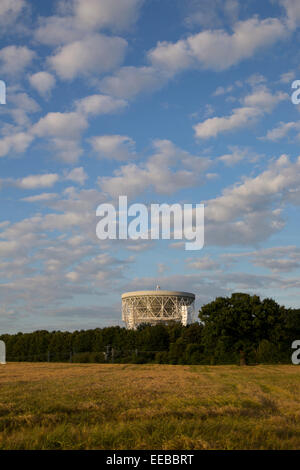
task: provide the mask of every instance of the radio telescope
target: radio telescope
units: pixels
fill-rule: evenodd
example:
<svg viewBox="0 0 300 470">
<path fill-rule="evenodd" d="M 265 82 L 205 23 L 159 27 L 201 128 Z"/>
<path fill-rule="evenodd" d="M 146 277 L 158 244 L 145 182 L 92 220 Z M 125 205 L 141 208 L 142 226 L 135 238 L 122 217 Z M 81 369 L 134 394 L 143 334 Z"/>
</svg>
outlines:
<svg viewBox="0 0 300 470">
<path fill-rule="evenodd" d="M 0 344 L 0 364 L 6 364 L 6 348 L 5 344 L 1 339 Z"/>
<path fill-rule="evenodd" d="M 195 295 L 187 292 L 161 290 L 157 285 L 157 290 L 149 291 L 145 291 L 127 292 L 122 295 L 122 319 L 125 323 L 128 329 L 136 329 L 139 324 L 146 323 L 153 325 L 175 321 L 182 323 L 184 326 L 195 321 L 195 309 L 194 305 L 195 299 Z"/>
</svg>

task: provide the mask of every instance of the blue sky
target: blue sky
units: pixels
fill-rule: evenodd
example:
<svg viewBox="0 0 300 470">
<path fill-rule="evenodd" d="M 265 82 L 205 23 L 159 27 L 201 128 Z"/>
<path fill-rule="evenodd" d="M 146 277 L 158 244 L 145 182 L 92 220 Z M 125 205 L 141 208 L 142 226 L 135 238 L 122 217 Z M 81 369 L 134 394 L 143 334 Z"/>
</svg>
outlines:
<svg viewBox="0 0 300 470">
<path fill-rule="evenodd" d="M 300 134 L 299 107 L 291 102 L 293 80 L 300 79 L 299 58 L 300 1 L 296 0 L 249 1 L 227 0 L 67 0 L 56 1 L 2 0 L 0 6 L 0 77 L 7 85 L 7 104 L 0 106 L 0 180 L 1 202 L 0 233 L 0 332 L 10 332 L 52 329 L 71 330 L 121 324 L 121 293 L 129 290 L 152 289 L 158 284 L 163 288 L 195 292 L 198 306 L 218 297 L 241 291 L 273 298 L 285 306 L 299 307 L 300 246 L 299 241 L 300 168 L 299 149 Z M 185 251 L 184 244 L 173 241 L 99 241 L 96 237 L 96 207 L 103 202 L 116 203 L 119 195 L 127 195 L 131 203 L 205 203 L 205 247 L 200 251 Z"/>
</svg>

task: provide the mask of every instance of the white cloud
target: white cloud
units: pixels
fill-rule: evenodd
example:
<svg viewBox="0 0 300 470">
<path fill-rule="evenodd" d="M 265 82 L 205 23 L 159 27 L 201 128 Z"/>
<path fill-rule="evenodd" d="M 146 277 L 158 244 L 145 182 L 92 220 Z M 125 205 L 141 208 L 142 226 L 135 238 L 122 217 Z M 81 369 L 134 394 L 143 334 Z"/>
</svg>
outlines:
<svg viewBox="0 0 300 470">
<path fill-rule="evenodd" d="M 22 201 L 31 203 L 42 202 L 46 202 L 57 198 L 59 196 L 55 193 L 41 193 L 41 194 L 33 196 L 22 198 Z"/>
<path fill-rule="evenodd" d="M 142 67 L 127 66 L 119 69 L 114 75 L 106 77 L 100 82 L 100 90 L 118 97 L 132 98 L 143 91 L 152 91 L 159 88 L 166 82 L 167 78 L 158 70 L 153 67 L 146 66 Z"/>
<path fill-rule="evenodd" d="M 278 0 L 279 4 L 283 6 L 286 12 L 287 16 L 287 21 L 289 28 L 294 29 L 299 25 L 300 21 L 300 5 L 298 0 Z"/>
<path fill-rule="evenodd" d="M 235 23 L 233 27 L 233 33 L 229 35 L 226 31 L 220 30 L 207 30 L 188 37 L 175 43 L 166 42 L 159 42 L 155 49 L 149 52 L 148 56 L 153 65 L 157 68 L 167 70 L 172 74 L 193 66 L 201 65 L 204 68 L 216 70 L 224 70 L 241 61 L 251 57 L 259 50 L 264 47 L 270 46 L 279 40 L 285 38 L 287 31 L 285 25 L 281 21 L 276 18 L 269 18 L 262 20 L 254 17 L 247 20 Z"/>
<path fill-rule="evenodd" d="M 212 27 L 221 26 L 225 20 L 231 24 L 232 22 L 238 20 L 239 4 L 238 0 L 190 0 L 185 3 L 187 3 L 188 13 L 185 19 L 185 23 L 188 27 L 201 26 L 207 28 Z"/>
<path fill-rule="evenodd" d="M 24 10 L 28 3 L 24 0 L 1 0 L 0 7 L 0 24 L 1 30 L 5 30 L 13 25 Z"/>
<path fill-rule="evenodd" d="M 300 158 L 293 164 L 286 155 L 282 155 L 279 159 L 272 163 L 268 169 L 254 178 L 245 178 L 243 183 L 224 189 L 222 196 L 206 201 L 206 240 L 213 244 L 230 245 L 245 245 L 264 240 L 284 227 L 284 222 L 282 218 L 282 212 L 283 204 L 289 200 L 296 204 L 299 203 Z"/>
<path fill-rule="evenodd" d="M 131 98 L 144 91 L 152 91 L 161 87 L 176 74 L 191 68 L 203 68 L 215 70 L 225 70 L 245 59 L 249 58 L 262 49 L 272 45 L 278 41 L 286 38 L 290 32 L 286 26 L 285 22 L 275 18 L 269 18 L 262 20 L 254 17 L 247 20 L 236 22 L 232 28 L 234 33 L 230 34 L 223 30 L 206 30 L 175 42 L 160 42 L 151 50 L 147 54 L 148 61 L 151 65 L 138 67 L 130 66 L 120 68 L 116 73 L 103 79 L 100 83 L 101 91 L 120 97 Z M 227 91 L 219 89 L 217 94 Z M 228 6 L 233 2 L 227 1 Z"/>
<path fill-rule="evenodd" d="M 77 112 L 63 113 L 55 112 L 57 113 L 49 113 L 38 121 L 32 128 L 32 133 L 38 137 L 45 137 L 50 139 L 50 143 L 54 148 L 59 158 L 64 161 L 70 163 L 75 163 L 81 155 L 82 151 L 79 145 L 82 132 L 89 126 L 85 116 Z"/>
<path fill-rule="evenodd" d="M 51 91 L 54 87 L 56 83 L 55 77 L 51 74 L 47 72 L 43 71 L 34 74 L 29 77 L 29 81 L 32 87 L 36 89 L 39 93 L 40 95 L 45 96 L 49 96 L 49 95 Z"/>
<path fill-rule="evenodd" d="M 234 89 L 233 85 L 230 85 L 226 87 L 220 86 L 218 87 L 213 94 L 213 96 L 218 96 L 229 93 Z"/>
<path fill-rule="evenodd" d="M 169 73 L 171 76 L 176 73 L 186 69 L 193 65 L 194 57 L 192 52 L 190 49 L 188 40 L 181 40 L 175 43 L 159 42 L 155 48 L 148 53 L 149 60 L 156 69 L 162 69 Z"/>
<path fill-rule="evenodd" d="M 61 15 L 40 18 L 38 27 L 35 33 L 36 39 L 43 44 L 56 45 L 66 44 L 74 41 L 81 40 L 88 34 L 103 30 L 110 30 L 118 32 L 130 29 L 137 19 L 143 0 L 71 0 L 64 4 L 68 7 Z"/>
<path fill-rule="evenodd" d="M 24 92 L 10 93 L 10 89 L 8 89 L 8 95 L 9 103 L 14 105 L 18 107 L 17 108 L 29 113 L 34 113 L 40 110 L 40 108 L 37 102 L 26 93 Z"/>
<path fill-rule="evenodd" d="M 286 93 L 280 92 L 273 94 L 264 86 L 260 86 L 242 100 L 241 100 L 244 105 L 243 107 L 233 109 L 232 114 L 228 116 L 210 118 L 195 125 L 194 128 L 196 137 L 204 139 L 215 137 L 220 133 L 236 130 L 252 124 L 266 113 L 270 113 L 278 103 L 289 98 Z"/>
<path fill-rule="evenodd" d="M 87 128 L 88 125 L 85 117 L 75 112 L 66 113 L 54 112 L 49 112 L 46 116 L 42 118 L 34 125 L 32 130 L 34 134 L 40 137 L 51 136 L 62 138 L 78 138 L 83 130 Z"/>
<path fill-rule="evenodd" d="M 231 153 L 225 154 L 217 158 L 219 160 L 227 166 L 233 166 L 240 162 L 241 161 L 246 159 L 251 161 L 252 162 L 257 161 L 257 160 L 260 156 L 253 152 L 252 152 L 247 148 L 241 148 L 236 146 L 232 146 L 228 148 L 231 150 Z"/>
<path fill-rule="evenodd" d="M 88 178 L 88 176 L 84 170 L 84 168 L 82 167 L 77 167 L 79 168 L 74 168 L 74 169 L 66 173 L 65 174 L 65 179 L 73 181 L 81 185 L 85 184 L 85 183 Z"/>
<path fill-rule="evenodd" d="M 221 266 L 220 265 L 208 256 L 206 256 L 202 258 L 188 258 L 187 263 L 189 267 L 194 269 L 207 271 L 208 270 L 213 270 L 217 269 Z"/>
<path fill-rule="evenodd" d="M 125 108 L 129 104 L 125 100 L 121 99 L 117 99 L 107 95 L 103 95 L 99 94 L 100 95 L 91 95 L 79 100 L 75 103 L 77 111 L 84 114 L 89 115 L 96 115 L 107 114 L 116 112 Z"/>
<path fill-rule="evenodd" d="M 13 45 L 0 49 L 0 72 L 5 75 L 13 75 L 21 73 L 31 64 L 35 56 L 35 52 L 31 50 L 26 46 L 18 46 Z"/>
<path fill-rule="evenodd" d="M 288 94 L 279 91 L 274 94 L 269 91 L 265 86 L 260 86 L 254 90 L 251 94 L 246 96 L 242 101 L 246 107 L 248 106 L 257 108 L 261 109 L 266 112 L 271 112 L 274 107 L 279 103 L 284 100 L 286 100 L 290 98 Z"/>
<path fill-rule="evenodd" d="M 90 142 L 94 150 L 100 158 L 107 158 L 116 160 L 121 161 L 126 161 L 136 157 L 135 146 L 135 142 L 131 138 L 127 136 L 115 135 L 105 135 L 101 136 L 96 136 L 91 138 Z"/>
<path fill-rule="evenodd" d="M 216 117 L 210 118 L 201 123 L 196 124 L 194 127 L 196 137 L 204 139 L 215 137 L 220 133 L 226 132 L 238 129 L 244 127 L 249 124 L 255 122 L 258 117 L 262 116 L 263 112 L 259 109 L 251 107 L 235 108 L 230 116 L 220 117 Z"/>
<path fill-rule="evenodd" d="M 106 95 L 91 95 L 82 99 L 75 101 L 73 107 L 75 110 L 71 112 L 50 112 L 39 120 L 36 124 L 32 126 L 31 131 L 32 135 L 42 138 L 44 137 L 48 138 L 51 145 L 56 153 L 56 156 L 67 163 L 76 163 L 83 152 L 80 146 L 80 141 L 82 133 L 88 128 L 88 118 L 97 115 L 113 113 L 125 108 L 128 102 L 120 99 L 116 99 Z"/>
<path fill-rule="evenodd" d="M 272 141 L 277 141 L 285 137 L 289 134 L 291 130 L 294 130 L 298 132 L 298 139 L 300 136 L 300 122 L 280 122 L 279 125 L 272 129 L 268 131 L 265 137 L 265 139 Z"/>
<path fill-rule="evenodd" d="M 154 152 L 146 162 L 139 165 L 133 164 L 124 165 L 115 171 L 113 177 L 98 178 L 101 189 L 113 197 L 116 197 L 121 194 L 126 195 L 130 198 L 142 193 L 148 188 L 153 188 L 156 193 L 161 194 L 171 194 L 181 189 L 191 187 L 197 184 L 202 184 L 205 179 L 205 173 L 211 162 L 208 158 L 196 157 L 177 147 L 171 142 L 167 140 L 156 140 L 153 142 Z"/>
<path fill-rule="evenodd" d="M 226 264 L 236 263 L 239 259 L 248 259 L 253 265 L 268 269 L 274 272 L 290 272 L 299 268 L 300 266 L 300 249 L 295 246 L 275 246 L 275 247 L 259 249 L 251 252 L 229 253 L 222 255 L 222 258 Z"/>
<path fill-rule="evenodd" d="M 0 138 L 0 157 L 3 157 L 9 154 L 20 153 L 25 152 L 33 140 L 33 136 L 28 133 L 22 132 L 16 132 L 16 133 L 9 135 Z"/>
<path fill-rule="evenodd" d="M 300 267 L 300 262 L 295 260 L 296 259 L 258 259 L 258 258 L 252 262 L 254 265 L 269 269 L 274 272 L 290 272 Z"/>
<path fill-rule="evenodd" d="M 107 28 L 119 31 L 127 30 L 129 28 L 134 24 L 137 18 L 142 1 L 140 0 L 120 0 L 116 1 L 108 0 L 75 0 L 74 5 L 74 12 L 76 20 L 80 23 L 81 27 L 90 30 L 90 29 Z"/>
<path fill-rule="evenodd" d="M 259 73 L 253 73 L 255 74 L 251 74 L 246 81 L 246 83 L 250 85 L 251 87 L 255 87 L 258 85 L 260 85 L 266 82 L 267 80 L 265 76 Z"/>
<path fill-rule="evenodd" d="M 296 76 L 294 71 L 289 71 L 291 72 L 288 72 L 281 74 L 280 78 L 280 82 L 285 84 L 292 83 L 292 82 Z"/>
<path fill-rule="evenodd" d="M 55 46 L 75 41 L 83 37 L 83 32 L 80 27 L 76 27 L 73 16 L 52 16 L 50 17 L 44 17 L 40 18 L 38 27 L 35 32 L 35 37 L 37 41 L 43 44 Z"/>
<path fill-rule="evenodd" d="M 17 125 L 19 130 L 24 127 L 29 128 L 31 124 L 30 116 L 28 115 L 40 111 L 40 107 L 37 102 L 26 93 L 21 91 L 19 91 L 18 87 L 7 87 L 7 102 L 6 106 L 2 110 L 3 114 L 7 114 L 10 115 Z"/>
<path fill-rule="evenodd" d="M 224 190 L 223 196 L 210 201 L 207 216 L 217 221 L 225 221 L 233 216 L 252 211 L 253 207 L 257 205 L 267 203 L 269 196 L 280 195 L 282 191 L 288 191 L 291 185 L 298 185 L 298 174 L 300 170 L 300 160 L 294 164 L 290 162 L 287 156 L 282 155 L 270 168 L 254 178 L 246 178 L 242 184 Z"/>
<path fill-rule="evenodd" d="M 59 175 L 57 174 L 43 174 L 41 175 L 30 175 L 26 177 L 19 179 L 15 181 L 15 185 L 20 188 L 28 190 L 29 189 L 35 189 L 43 187 L 52 187 L 59 179 Z"/>
<path fill-rule="evenodd" d="M 49 65 L 54 69 L 61 79 L 66 80 L 71 80 L 79 76 L 89 75 L 91 73 L 101 73 L 108 72 L 117 67 L 123 60 L 127 46 L 127 42 L 123 39 L 118 37 L 110 37 L 98 34 L 94 34 L 68 44 L 61 47 L 52 56 L 48 58 Z"/>
<path fill-rule="evenodd" d="M 55 158 L 59 159 L 66 163 L 72 164 L 76 163 L 82 155 L 83 151 L 80 145 L 79 138 L 75 140 L 66 138 L 51 138 L 50 141 L 50 148 L 53 148 Z"/>
</svg>

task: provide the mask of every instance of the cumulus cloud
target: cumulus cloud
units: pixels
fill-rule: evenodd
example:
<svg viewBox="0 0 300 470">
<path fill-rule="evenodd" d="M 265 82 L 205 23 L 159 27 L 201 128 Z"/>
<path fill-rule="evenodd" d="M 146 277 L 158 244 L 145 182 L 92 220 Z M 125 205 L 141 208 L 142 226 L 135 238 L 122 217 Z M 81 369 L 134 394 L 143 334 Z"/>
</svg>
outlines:
<svg viewBox="0 0 300 470">
<path fill-rule="evenodd" d="M 287 21 L 289 28 L 294 29 L 300 24 L 300 5 L 298 1 L 299 0 L 278 0 L 278 2 L 285 10 L 287 17 Z"/>
<path fill-rule="evenodd" d="M 284 100 L 289 99 L 289 94 L 279 91 L 275 93 L 271 93 L 269 89 L 265 86 L 261 86 L 256 88 L 252 93 L 248 95 L 242 100 L 244 105 L 247 106 L 258 108 L 266 112 L 271 112 L 277 104 Z"/>
<path fill-rule="evenodd" d="M 45 97 L 49 96 L 49 95 L 51 91 L 54 87 L 56 83 L 55 77 L 51 74 L 49 72 L 41 71 L 30 76 L 29 79 L 31 86 L 37 90 L 39 94 Z"/>
<path fill-rule="evenodd" d="M 24 11 L 27 6 L 27 2 L 24 0 L 1 0 L 0 7 L 0 22 L 1 32 L 14 24 L 18 18 Z"/>
<path fill-rule="evenodd" d="M 240 6 L 238 0 L 188 0 L 187 5 L 188 11 L 184 21 L 188 27 L 201 26 L 206 28 L 211 27 L 218 27 L 222 25 L 224 21 L 231 23 L 237 21 Z"/>
<path fill-rule="evenodd" d="M 291 71 L 281 74 L 279 82 L 281 83 L 287 84 L 292 83 L 292 82 L 296 76 L 294 71 Z"/>
<path fill-rule="evenodd" d="M 26 202 L 42 202 L 52 208 L 52 213 L 39 214 L 11 224 L 1 224 L 0 241 L 0 274 L 6 281 L 0 285 L 2 303 L 12 308 L 22 301 L 22 312 L 27 317 L 34 313 L 50 308 L 55 309 L 65 301 L 72 299 L 76 302 L 76 296 L 81 294 L 97 296 L 103 300 L 103 294 L 107 293 L 107 288 L 117 288 L 125 268 L 129 261 L 119 260 L 104 251 L 104 245 L 101 246 L 101 253 L 99 253 L 99 244 L 95 237 L 94 228 L 96 224 L 96 218 L 94 212 L 95 204 L 101 202 L 101 194 L 94 190 L 82 190 L 78 192 L 73 188 L 69 188 L 63 199 L 48 193 L 26 198 Z M 39 297 L 33 294 L 38 291 Z"/>
<path fill-rule="evenodd" d="M 230 116 L 209 118 L 203 122 L 199 123 L 194 126 L 195 134 L 197 138 L 208 139 L 206 138 L 216 137 L 220 133 L 226 132 L 242 128 L 256 121 L 257 118 L 263 114 L 262 110 L 255 108 L 249 107 L 235 108 Z"/>
<path fill-rule="evenodd" d="M 53 112 L 49 112 L 46 116 L 42 118 L 34 125 L 33 129 L 33 133 L 40 137 L 53 136 L 63 138 L 77 138 L 84 129 L 87 128 L 87 123 L 86 118 L 78 113 L 73 112 L 67 113 Z"/>
<path fill-rule="evenodd" d="M 130 198 L 142 193 L 148 188 L 152 188 L 157 194 L 171 194 L 181 189 L 191 187 L 197 184 L 203 184 L 207 168 L 211 165 L 210 159 L 203 157 L 196 157 L 177 147 L 169 140 L 156 140 L 153 142 L 154 152 L 145 163 L 137 164 L 131 163 L 115 170 L 114 176 L 110 177 L 99 178 L 99 184 L 102 190 L 113 197 L 116 197 L 121 194 L 126 195 Z"/>
<path fill-rule="evenodd" d="M 260 156 L 254 152 L 247 148 L 241 148 L 237 146 L 230 146 L 229 148 L 231 152 L 218 157 L 218 160 L 225 164 L 227 166 L 233 166 L 244 160 L 249 160 L 253 162 L 257 161 Z"/>
<path fill-rule="evenodd" d="M 127 106 L 127 102 L 121 99 L 117 99 L 106 95 L 90 95 L 74 102 L 74 111 L 62 113 L 60 112 L 50 112 L 43 117 L 35 124 L 31 127 L 31 134 L 36 137 L 43 138 L 47 138 L 54 149 L 58 157 L 64 161 L 70 163 L 75 163 L 82 154 L 82 150 L 80 146 L 80 141 L 82 134 L 88 127 L 88 118 L 98 115 L 114 113 L 123 109 Z"/>
<path fill-rule="evenodd" d="M 218 269 L 220 267 L 219 263 L 218 263 L 208 256 L 204 256 L 206 257 L 198 258 L 191 258 L 187 259 L 187 263 L 188 267 L 202 271 L 206 271 Z"/>
<path fill-rule="evenodd" d="M 128 41 L 118 37 L 110 37 L 98 34 L 88 36 L 81 40 L 78 40 L 63 46 L 56 51 L 48 60 L 50 66 L 54 69 L 61 79 L 66 80 L 71 80 L 79 76 L 84 76 L 93 73 L 101 73 L 108 72 L 117 67 L 123 60 Z"/>
<path fill-rule="evenodd" d="M 20 188 L 28 190 L 29 189 L 35 189 L 43 187 L 47 187 L 45 188 L 51 187 L 57 182 L 59 178 L 59 174 L 52 174 L 48 173 L 50 174 L 34 175 L 30 175 L 20 179 L 16 180 L 15 185 Z"/>
<path fill-rule="evenodd" d="M 114 75 L 106 77 L 100 82 L 100 88 L 103 92 L 111 94 L 114 96 L 128 98 L 132 98 L 144 91 L 152 91 L 161 87 L 167 80 L 167 76 L 166 76 L 154 67 L 144 66 L 140 67 L 130 66 L 123 67 L 116 71 Z"/>
<path fill-rule="evenodd" d="M 3 127 L 1 131 L 5 134 L 13 134 L 15 130 L 19 132 L 23 129 L 24 130 L 29 128 L 31 124 L 31 120 L 30 115 L 36 113 L 40 111 L 40 107 L 38 103 L 31 97 L 26 93 L 22 91 L 18 86 L 9 86 L 6 91 L 7 91 L 7 101 L 6 106 L 1 108 L 1 114 L 5 115 L 9 115 L 13 120 L 16 123 L 17 127 L 13 127 L 8 125 L 7 128 Z"/>
<path fill-rule="evenodd" d="M 207 30 L 178 41 L 176 43 L 166 42 L 159 42 L 157 46 L 148 54 L 149 59 L 154 66 L 158 68 L 166 69 L 172 74 L 193 66 L 202 66 L 203 68 L 215 70 L 224 70 L 241 61 L 251 57 L 260 49 L 273 44 L 286 36 L 287 32 L 284 24 L 278 18 L 269 18 L 262 20 L 256 17 L 235 23 L 233 27 L 233 33 L 230 34 L 223 30 Z"/>
<path fill-rule="evenodd" d="M 15 155 L 13 154 L 23 153 L 26 151 L 33 140 L 33 136 L 31 134 L 24 132 L 16 132 L 14 133 L 0 138 L 0 157 L 3 157 L 9 154 Z"/>
<path fill-rule="evenodd" d="M 59 175 L 55 173 L 49 173 L 47 174 L 41 174 L 29 175 L 22 178 L 16 179 L 10 178 L 0 179 L 0 184 L 5 187 L 6 186 L 11 186 L 16 187 L 20 189 L 27 190 L 34 190 L 40 188 L 50 188 L 56 184 L 59 180 Z M 40 195 L 36 197 L 41 197 Z"/>
<path fill-rule="evenodd" d="M 213 117 L 197 124 L 194 127 L 196 137 L 204 139 L 215 137 L 221 133 L 233 131 L 255 123 L 257 119 L 261 117 L 266 113 L 270 113 L 278 103 L 289 98 L 286 93 L 280 92 L 273 94 L 264 86 L 260 86 L 242 100 L 244 106 L 233 109 L 231 115 L 222 117 Z"/>
<path fill-rule="evenodd" d="M 1 74 L 10 76 L 22 73 L 32 62 L 35 56 L 35 52 L 31 50 L 26 46 L 18 46 L 13 45 L 2 48 L 0 51 L 0 70 Z"/>
<path fill-rule="evenodd" d="M 136 22 L 140 8 L 142 4 L 142 0 L 120 0 L 116 2 L 109 0 L 74 0 L 74 14 L 77 22 L 80 23 L 81 27 L 87 29 L 99 29 L 108 28 L 114 30 L 121 31 L 128 30 Z"/>
<path fill-rule="evenodd" d="M 292 130 L 298 132 L 298 133 L 297 137 L 300 138 L 300 122 L 280 122 L 277 126 L 272 129 L 268 131 L 265 137 L 266 140 L 275 141 L 282 139 L 288 135 Z"/>
<path fill-rule="evenodd" d="M 74 169 L 70 171 L 65 173 L 65 179 L 73 181 L 81 185 L 85 184 L 85 183 L 88 178 L 88 176 L 83 167 L 77 167 L 79 168 L 74 168 Z"/>
<path fill-rule="evenodd" d="M 76 102 L 76 109 L 77 111 L 86 115 L 97 115 L 114 113 L 127 107 L 128 103 L 122 99 L 117 99 L 107 95 L 97 94 L 99 95 L 91 95 L 84 98 Z"/>
<path fill-rule="evenodd" d="M 50 139 L 50 143 L 56 151 L 59 158 L 66 162 L 73 163 L 77 161 L 82 152 L 82 151 L 79 145 L 81 135 L 84 130 L 89 126 L 85 116 L 75 112 L 63 113 L 55 112 L 57 113 L 49 113 L 38 121 L 32 128 L 32 132 L 34 136 Z"/>
<path fill-rule="evenodd" d="M 273 272 L 290 272 L 300 268 L 300 249 L 295 246 L 274 246 L 274 247 L 259 249 L 254 251 L 250 251 L 237 253 L 228 253 L 221 256 L 225 263 L 231 264 L 236 262 L 241 259 L 245 259 L 254 265 L 270 270 Z"/>
<path fill-rule="evenodd" d="M 54 16 L 40 18 L 38 27 L 35 32 L 35 36 L 38 41 L 44 44 L 55 45 L 60 45 L 80 40 L 86 35 L 96 31 L 109 30 L 117 32 L 126 31 L 132 27 L 138 18 L 140 8 L 144 0 L 119 0 L 118 2 L 109 0 L 70 0 L 65 2 L 66 10 L 63 14 Z"/>
<path fill-rule="evenodd" d="M 144 91 L 152 91 L 161 87 L 177 74 L 189 69 L 201 68 L 219 71 L 225 70 L 237 64 L 243 60 L 253 57 L 260 50 L 273 45 L 278 41 L 287 38 L 290 33 L 285 21 L 277 18 L 267 18 L 262 20 L 255 16 L 244 21 L 235 21 L 232 27 L 233 32 L 229 33 L 221 29 L 208 29 L 175 42 L 161 41 L 147 53 L 147 58 L 150 65 L 137 67 L 131 66 L 121 68 L 112 75 L 104 78 L 100 83 L 101 91 L 120 97 L 131 98 Z M 229 0 L 224 4 L 228 6 L 228 13 L 235 2 L 233 0 Z M 208 8 L 212 10 L 211 3 Z"/>
<path fill-rule="evenodd" d="M 126 161 L 136 157 L 135 146 L 135 142 L 131 138 L 127 136 L 117 135 L 105 135 L 101 136 L 96 136 L 91 138 L 90 142 L 94 150 L 100 158 L 105 158 L 112 159 L 120 161 Z"/>
<path fill-rule="evenodd" d="M 33 196 L 22 198 L 22 201 L 31 203 L 46 202 L 57 198 L 59 196 L 55 193 L 43 193 Z"/>
<path fill-rule="evenodd" d="M 206 239 L 209 244 L 220 244 L 225 246 L 234 244 L 241 245 L 253 244 L 266 239 L 272 234 L 277 232 L 283 228 L 285 223 L 282 217 L 282 208 L 284 203 L 291 200 L 299 205 L 299 188 L 300 158 L 293 163 L 285 154 L 270 164 L 269 168 L 254 178 L 247 178 L 240 184 L 224 189 L 222 196 L 206 201 Z"/>
</svg>

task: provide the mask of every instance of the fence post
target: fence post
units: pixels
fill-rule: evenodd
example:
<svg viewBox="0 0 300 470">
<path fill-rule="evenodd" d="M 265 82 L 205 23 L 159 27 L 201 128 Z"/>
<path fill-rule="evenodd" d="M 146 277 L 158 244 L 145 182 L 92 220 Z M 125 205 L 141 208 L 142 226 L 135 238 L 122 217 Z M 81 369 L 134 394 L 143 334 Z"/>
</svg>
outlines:
<svg viewBox="0 0 300 470">
<path fill-rule="evenodd" d="M 70 351 L 70 363 L 72 363 L 72 351 Z"/>
<path fill-rule="evenodd" d="M 47 356 L 47 362 L 50 362 L 50 352 L 48 349 Z"/>
</svg>

